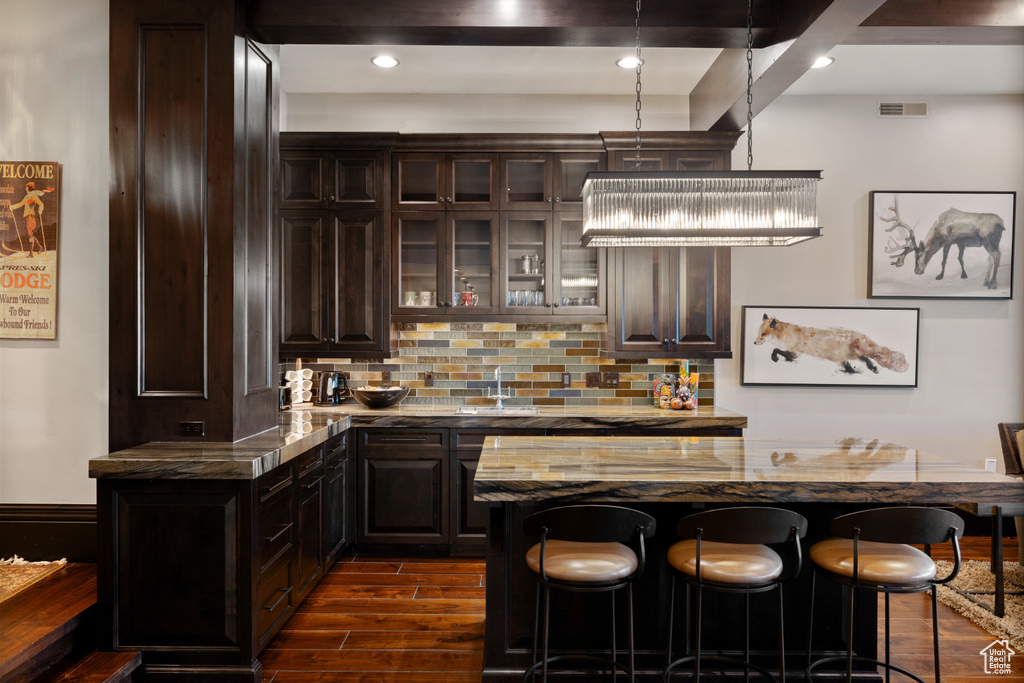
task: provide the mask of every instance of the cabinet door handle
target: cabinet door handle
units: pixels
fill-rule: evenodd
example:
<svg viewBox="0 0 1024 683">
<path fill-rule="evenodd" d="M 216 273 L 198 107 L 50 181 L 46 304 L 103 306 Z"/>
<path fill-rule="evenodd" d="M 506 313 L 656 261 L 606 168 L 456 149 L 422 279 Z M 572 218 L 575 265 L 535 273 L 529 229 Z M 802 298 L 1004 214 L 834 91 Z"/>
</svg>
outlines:
<svg viewBox="0 0 1024 683">
<path fill-rule="evenodd" d="M 334 195 L 330 195 L 328 198 L 328 202 L 331 203 L 335 202 L 335 197 Z"/>
<path fill-rule="evenodd" d="M 288 596 L 292 589 L 291 586 L 287 588 L 279 589 L 282 594 L 276 602 L 271 606 L 264 606 L 263 609 L 265 609 L 272 613 Z"/>
<path fill-rule="evenodd" d="M 262 502 L 268 499 L 278 492 L 291 484 L 291 479 L 288 477 L 279 482 L 262 493 L 259 500 Z"/>
<path fill-rule="evenodd" d="M 327 471 L 331 473 L 335 472 L 345 467 L 346 463 L 344 459 L 327 467 Z"/>
<path fill-rule="evenodd" d="M 548 303 L 544 305 L 546 306 L 544 307 L 548 308 L 552 308 L 554 304 Z"/>
<path fill-rule="evenodd" d="M 678 343 L 678 341 L 676 338 L 672 338 L 671 341 L 672 344 L 674 345 Z"/>
<path fill-rule="evenodd" d="M 561 305 L 557 302 L 553 304 L 554 309 L 555 308 L 559 308 L 560 306 Z"/>
<path fill-rule="evenodd" d="M 317 477 L 314 481 L 304 486 L 304 489 L 307 490 L 311 489 L 319 485 L 324 477 L 320 476 L 322 477 Z"/>
<path fill-rule="evenodd" d="M 666 345 L 670 344 L 669 343 L 669 339 L 667 338 L 663 340 L 663 344 Z"/>
<path fill-rule="evenodd" d="M 306 475 L 309 472 L 315 469 L 320 466 L 323 462 L 322 458 L 318 458 L 313 462 L 307 465 L 301 470 L 299 475 L 300 479 Z"/>
<path fill-rule="evenodd" d="M 551 196 L 547 196 L 549 197 L 546 197 L 546 202 L 548 203 L 552 203 L 553 200 Z"/>
<path fill-rule="evenodd" d="M 445 304 L 445 306 L 449 307 L 453 307 L 453 305 L 451 301 L 446 301 Z"/>
<path fill-rule="evenodd" d="M 444 302 L 442 301 L 438 301 L 435 305 L 439 308 L 443 308 L 444 306 Z"/>
<path fill-rule="evenodd" d="M 278 539 L 282 535 L 291 529 L 293 523 L 289 523 L 286 525 L 284 525 L 278 533 L 270 537 L 265 537 L 265 540 L 270 543 L 272 543 Z"/>
<path fill-rule="evenodd" d="M 453 201 L 452 197 L 447 197 L 446 200 L 449 203 L 453 203 Z"/>
<path fill-rule="evenodd" d="M 445 202 L 444 201 L 444 197 L 443 196 L 439 196 L 438 198 L 438 202 L 441 203 Z"/>
<path fill-rule="evenodd" d="M 555 203 L 559 203 L 560 202 L 560 198 L 559 197 L 555 197 L 554 200 Z"/>
</svg>

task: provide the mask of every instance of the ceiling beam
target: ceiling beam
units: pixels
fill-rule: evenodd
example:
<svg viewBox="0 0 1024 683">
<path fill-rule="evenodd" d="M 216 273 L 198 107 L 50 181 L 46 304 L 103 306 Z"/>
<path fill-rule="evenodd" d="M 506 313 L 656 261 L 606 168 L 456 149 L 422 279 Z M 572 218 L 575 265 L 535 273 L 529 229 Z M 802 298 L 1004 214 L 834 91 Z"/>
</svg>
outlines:
<svg viewBox="0 0 1024 683">
<path fill-rule="evenodd" d="M 355 2 L 351 0 L 250 0 L 247 12 L 247 26 L 256 39 L 268 43 L 470 45 L 501 46 L 635 46 L 635 3 L 628 0 L 521 0 L 517 2 L 482 2 L 478 0 L 445 0 L 439 3 L 422 0 L 378 0 Z M 648 47 L 745 47 L 747 0 L 644 0 L 641 9 L 642 43 Z M 775 42 L 780 0 L 754 0 L 755 43 L 760 47 Z"/>
<path fill-rule="evenodd" d="M 967 45 L 1024 45 L 1024 0 L 972 0 L 968 2 L 950 2 L 946 0 L 888 0 L 847 37 L 844 44 L 901 44 L 905 45 L 944 44 Z"/>
<path fill-rule="evenodd" d="M 753 60 L 752 112 L 755 116 L 778 97 L 807 71 L 818 56 L 825 54 L 841 42 L 883 4 L 886 0 L 806 0 L 802 2 L 787 3 L 787 13 L 780 15 L 780 36 L 793 36 L 789 41 L 756 51 Z M 747 75 L 745 49 L 725 49 L 689 96 L 690 130 L 713 131 L 739 130 L 746 125 L 747 105 L 746 95 Z"/>
</svg>

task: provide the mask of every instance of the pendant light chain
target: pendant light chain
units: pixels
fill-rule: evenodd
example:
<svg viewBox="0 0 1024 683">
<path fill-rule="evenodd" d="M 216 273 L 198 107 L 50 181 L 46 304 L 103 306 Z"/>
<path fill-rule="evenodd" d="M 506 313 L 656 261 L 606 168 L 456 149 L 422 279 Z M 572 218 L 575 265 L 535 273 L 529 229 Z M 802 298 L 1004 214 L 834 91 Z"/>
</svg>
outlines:
<svg viewBox="0 0 1024 683">
<path fill-rule="evenodd" d="M 746 91 L 747 111 L 747 161 L 748 171 L 752 170 L 753 155 L 752 148 L 752 105 L 753 101 L 752 94 L 752 86 L 753 82 L 752 73 L 753 19 L 752 21 L 753 0 L 748 0 L 747 31 L 747 49 L 746 53 L 747 71 L 747 87 Z"/>
<path fill-rule="evenodd" d="M 641 0 L 636 0 L 636 84 L 635 88 L 636 94 L 636 102 L 635 106 L 636 114 L 636 155 L 635 164 L 636 170 L 640 170 L 641 162 L 641 92 L 642 88 L 641 83 L 641 74 L 642 66 L 641 51 L 640 26 Z"/>
</svg>

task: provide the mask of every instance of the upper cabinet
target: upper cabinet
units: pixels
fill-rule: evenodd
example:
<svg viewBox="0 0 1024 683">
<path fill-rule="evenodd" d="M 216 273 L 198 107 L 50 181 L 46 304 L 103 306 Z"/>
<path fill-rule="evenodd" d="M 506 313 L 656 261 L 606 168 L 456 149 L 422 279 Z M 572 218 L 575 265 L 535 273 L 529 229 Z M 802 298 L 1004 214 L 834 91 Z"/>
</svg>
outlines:
<svg viewBox="0 0 1024 683">
<path fill-rule="evenodd" d="M 392 205 L 393 210 L 445 210 L 468 211 L 493 210 L 498 208 L 497 180 L 498 176 L 498 155 L 494 153 L 395 153 L 392 160 L 392 184 L 395 190 Z"/>
<path fill-rule="evenodd" d="M 659 248 L 609 248 L 610 271 L 608 329 L 602 355 L 654 358 L 706 358 L 731 357 L 730 249 L 721 247 Z M 642 138 L 639 171 L 717 171 L 730 169 L 731 152 L 738 134 L 694 133 L 656 134 Z M 610 170 L 632 170 L 637 169 L 635 135 L 624 135 L 616 138 L 606 135 Z"/>
<path fill-rule="evenodd" d="M 500 181 L 500 209 L 505 210 L 543 210 L 548 209 L 578 211 L 582 209 L 582 187 L 587 172 L 605 170 L 605 154 L 597 152 L 557 153 L 522 152 L 518 153 L 502 153 L 500 161 L 501 166 Z"/>
<path fill-rule="evenodd" d="M 284 134 L 282 138 L 278 231 L 280 262 L 278 294 L 280 298 L 279 335 L 281 356 L 289 357 L 304 355 L 334 356 L 383 356 L 392 353 L 389 299 L 390 279 L 385 276 L 390 251 L 389 228 L 390 177 L 388 173 L 390 137 L 334 135 Z"/>
</svg>

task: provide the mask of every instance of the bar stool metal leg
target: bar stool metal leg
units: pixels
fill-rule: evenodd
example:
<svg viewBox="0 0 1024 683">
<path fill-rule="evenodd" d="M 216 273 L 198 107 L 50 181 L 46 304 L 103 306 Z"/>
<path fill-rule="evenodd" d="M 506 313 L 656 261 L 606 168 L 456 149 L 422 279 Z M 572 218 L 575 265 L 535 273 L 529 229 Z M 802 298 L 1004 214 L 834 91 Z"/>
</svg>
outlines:
<svg viewBox="0 0 1024 683">
<path fill-rule="evenodd" d="M 777 587 L 778 593 L 778 620 L 779 642 L 779 650 L 780 664 L 779 679 L 780 683 L 786 683 L 785 672 L 785 646 L 783 608 L 783 588 L 780 583 Z"/>
<path fill-rule="evenodd" d="M 617 661 L 616 625 L 616 612 L 615 599 L 616 591 L 610 591 L 611 603 L 611 658 L 613 662 Z M 617 669 L 613 666 L 612 668 L 613 682 L 617 681 Z"/>
</svg>

